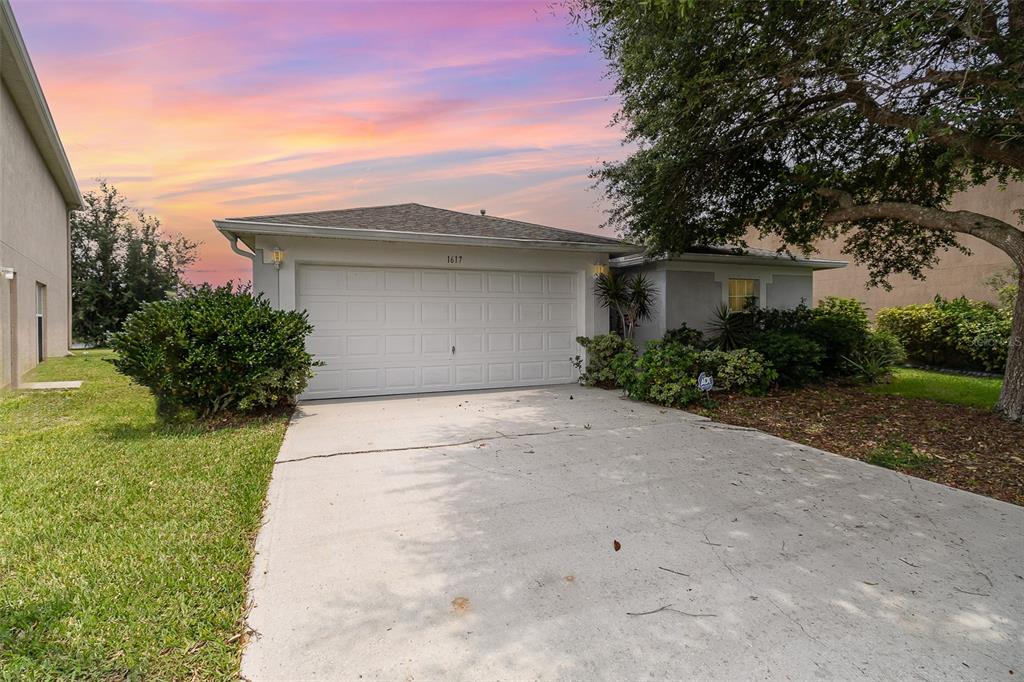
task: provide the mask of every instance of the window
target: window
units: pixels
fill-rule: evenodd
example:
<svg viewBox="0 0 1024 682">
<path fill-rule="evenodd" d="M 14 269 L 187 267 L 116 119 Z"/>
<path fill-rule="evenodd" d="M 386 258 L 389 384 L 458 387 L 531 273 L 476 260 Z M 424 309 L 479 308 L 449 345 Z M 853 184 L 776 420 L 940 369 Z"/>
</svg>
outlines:
<svg viewBox="0 0 1024 682">
<path fill-rule="evenodd" d="M 46 285 L 38 282 L 36 284 L 36 330 L 37 352 L 37 361 L 42 362 L 46 357 L 45 330 L 46 290 Z"/>
<path fill-rule="evenodd" d="M 730 278 L 728 281 L 728 305 L 730 310 L 735 311 L 740 311 L 744 310 L 752 305 L 756 305 L 758 301 L 759 280 L 755 279 L 734 279 Z"/>
</svg>

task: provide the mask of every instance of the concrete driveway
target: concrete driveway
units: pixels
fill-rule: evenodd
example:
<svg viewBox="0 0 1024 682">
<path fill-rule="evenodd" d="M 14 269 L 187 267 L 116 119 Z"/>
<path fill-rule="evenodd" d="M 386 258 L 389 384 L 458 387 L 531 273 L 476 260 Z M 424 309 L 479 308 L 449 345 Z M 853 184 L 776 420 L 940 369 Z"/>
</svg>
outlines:
<svg viewBox="0 0 1024 682">
<path fill-rule="evenodd" d="M 300 408 L 289 430 L 274 473 L 251 580 L 253 636 L 243 656 L 243 676 L 253 680 L 304 679 L 468 680 L 625 679 L 1022 679 L 1024 665 L 1024 509 L 849 460 L 746 429 L 721 425 L 687 413 L 622 400 L 616 392 L 568 387 L 307 403 Z"/>
</svg>

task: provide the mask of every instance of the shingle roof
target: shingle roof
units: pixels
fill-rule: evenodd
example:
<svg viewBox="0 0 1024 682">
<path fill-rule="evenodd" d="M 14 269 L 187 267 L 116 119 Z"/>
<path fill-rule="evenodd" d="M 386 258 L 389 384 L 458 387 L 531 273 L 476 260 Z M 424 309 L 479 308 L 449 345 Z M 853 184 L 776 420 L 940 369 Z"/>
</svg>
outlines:
<svg viewBox="0 0 1024 682">
<path fill-rule="evenodd" d="M 228 218 L 227 222 L 235 222 L 361 230 L 371 230 L 467 237 L 477 237 L 587 244 L 606 244 L 610 246 L 623 246 L 624 242 L 616 239 L 498 217 L 466 213 L 411 203 L 384 206 L 355 208 L 315 212 Z"/>
</svg>

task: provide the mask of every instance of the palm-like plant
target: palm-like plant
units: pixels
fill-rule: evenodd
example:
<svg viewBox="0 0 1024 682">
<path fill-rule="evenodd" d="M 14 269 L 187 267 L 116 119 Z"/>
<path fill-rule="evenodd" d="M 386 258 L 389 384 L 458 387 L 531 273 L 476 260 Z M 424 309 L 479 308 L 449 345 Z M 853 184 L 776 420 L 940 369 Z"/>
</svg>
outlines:
<svg viewBox="0 0 1024 682">
<path fill-rule="evenodd" d="M 653 284 L 644 274 L 622 275 L 613 271 L 608 273 L 600 273 L 595 279 L 595 292 L 602 307 L 615 311 L 621 322 L 624 338 L 632 340 L 635 335 L 636 325 L 648 320 L 653 316 L 655 303 L 655 289 Z"/>
</svg>

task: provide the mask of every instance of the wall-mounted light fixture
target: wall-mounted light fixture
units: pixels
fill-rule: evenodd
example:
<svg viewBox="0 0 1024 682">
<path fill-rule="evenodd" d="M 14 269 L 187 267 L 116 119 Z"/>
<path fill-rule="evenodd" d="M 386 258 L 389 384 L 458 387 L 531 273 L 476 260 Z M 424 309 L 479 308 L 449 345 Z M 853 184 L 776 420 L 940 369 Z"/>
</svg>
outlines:
<svg viewBox="0 0 1024 682">
<path fill-rule="evenodd" d="M 601 275 L 607 275 L 610 271 L 609 266 L 604 263 L 595 263 L 592 267 L 592 273 L 595 278 Z"/>
<path fill-rule="evenodd" d="M 11 280 L 15 279 L 16 270 L 12 267 L 0 267 L 0 274 L 3 274 L 4 279 Z"/>
<path fill-rule="evenodd" d="M 275 246 L 271 254 L 271 261 L 276 269 L 280 269 L 285 259 L 285 252 Z"/>
</svg>

